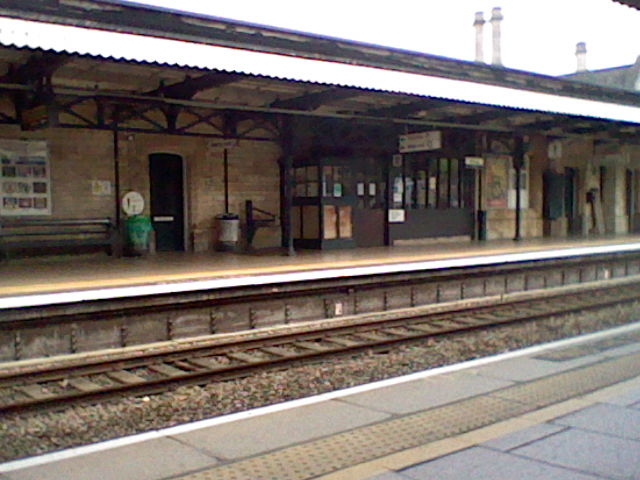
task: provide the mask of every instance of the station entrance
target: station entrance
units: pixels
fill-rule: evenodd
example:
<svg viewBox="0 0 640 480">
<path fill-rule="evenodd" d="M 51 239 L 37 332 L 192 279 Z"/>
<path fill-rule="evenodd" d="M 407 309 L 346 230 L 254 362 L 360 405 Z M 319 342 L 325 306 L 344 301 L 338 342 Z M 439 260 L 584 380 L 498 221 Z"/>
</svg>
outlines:
<svg viewBox="0 0 640 480">
<path fill-rule="evenodd" d="M 185 251 L 184 232 L 184 200 L 183 177 L 183 160 L 179 155 L 163 153 L 149 155 L 150 196 L 151 219 L 156 238 L 156 250 L 161 251 Z"/>
</svg>

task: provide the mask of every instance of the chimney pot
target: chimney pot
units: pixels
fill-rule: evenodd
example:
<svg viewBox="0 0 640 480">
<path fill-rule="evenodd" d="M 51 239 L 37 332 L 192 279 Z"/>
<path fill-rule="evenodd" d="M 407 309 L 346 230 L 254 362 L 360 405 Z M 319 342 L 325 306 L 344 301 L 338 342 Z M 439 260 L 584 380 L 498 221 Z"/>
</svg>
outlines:
<svg viewBox="0 0 640 480">
<path fill-rule="evenodd" d="M 480 63 L 484 63 L 484 36 L 484 27 L 485 21 L 483 12 L 476 12 L 475 17 L 474 26 L 476 30 L 475 57 L 475 61 Z"/>
<path fill-rule="evenodd" d="M 492 25 L 492 37 L 493 41 L 492 60 L 492 64 L 498 66 L 502 66 L 501 53 L 501 24 L 503 17 L 500 7 L 496 7 L 492 9 L 492 15 L 490 21 Z"/>
<path fill-rule="evenodd" d="M 586 64 L 586 57 L 587 51 L 585 42 L 579 42 L 576 46 L 576 50 L 575 54 L 577 59 L 577 67 L 576 72 L 582 72 L 587 71 Z"/>
</svg>

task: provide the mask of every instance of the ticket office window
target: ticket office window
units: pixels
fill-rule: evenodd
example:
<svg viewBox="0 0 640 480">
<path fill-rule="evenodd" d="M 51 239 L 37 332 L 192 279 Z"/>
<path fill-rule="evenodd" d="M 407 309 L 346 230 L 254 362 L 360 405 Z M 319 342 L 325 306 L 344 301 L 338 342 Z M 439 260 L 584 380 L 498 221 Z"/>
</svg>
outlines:
<svg viewBox="0 0 640 480">
<path fill-rule="evenodd" d="M 355 208 L 362 210 L 384 209 L 386 206 L 386 193 L 387 183 L 385 178 L 385 174 L 378 161 L 374 158 L 368 158 L 360 162 L 354 175 L 355 179 L 355 191 L 356 199 Z"/>
<path fill-rule="evenodd" d="M 462 164 L 459 159 L 429 157 L 422 155 L 414 155 L 412 159 L 408 155 L 401 168 L 392 168 L 392 186 L 393 192 L 391 196 L 392 208 L 401 209 L 439 209 L 462 208 L 462 179 L 461 168 Z"/>
</svg>

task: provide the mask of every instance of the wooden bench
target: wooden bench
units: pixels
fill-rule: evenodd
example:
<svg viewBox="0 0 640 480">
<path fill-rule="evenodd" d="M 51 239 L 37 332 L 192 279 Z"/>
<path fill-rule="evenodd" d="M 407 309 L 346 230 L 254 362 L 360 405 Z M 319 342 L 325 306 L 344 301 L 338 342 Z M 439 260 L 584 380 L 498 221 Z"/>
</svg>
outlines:
<svg viewBox="0 0 640 480">
<path fill-rule="evenodd" d="M 250 200 L 246 200 L 245 205 L 246 235 L 247 250 L 251 251 L 253 247 L 252 243 L 256 233 L 259 228 L 275 225 L 276 219 L 276 215 L 253 206 L 253 202 Z M 256 217 L 257 213 L 261 217 Z"/>
<path fill-rule="evenodd" d="M 122 255 L 122 244 L 121 237 L 115 225 L 110 218 L 78 219 L 0 219 L 0 257 L 9 258 L 12 251 L 41 251 L 57 249 L 71 250 L 74 254 L 78 247 L 102 247 L 110 255 L 118 257 Z"/>
</svg>

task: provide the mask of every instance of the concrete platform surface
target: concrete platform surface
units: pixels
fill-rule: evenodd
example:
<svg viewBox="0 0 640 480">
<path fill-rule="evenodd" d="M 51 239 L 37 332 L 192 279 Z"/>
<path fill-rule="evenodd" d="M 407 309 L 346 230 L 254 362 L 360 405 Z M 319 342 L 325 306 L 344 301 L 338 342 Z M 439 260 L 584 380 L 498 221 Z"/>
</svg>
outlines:
<svg viewBox="0 0 640 480">
<path fill-rule="evenodd" d="M 344 270 L 343 275 L 356 273 L 344 269 L 365 268 L 375 266 L 380 268 L 401 269 L 416 263 L 447 261 L 495 256 L 541 252 L 554 252 L 559 255 L 588 248 L 616 247 L 640 250 L 640 235 L 624 235 L 586 239 L 534 239 L 515 242 L 508 240 L 495 240 L 479 242 L 443 242 L 417 246 L 366 248 L 331 251 L 301 251 L 291 258 L 278 253 L 259 255 L 220 253 L 193 254 L 189 253 L 165 253 L 144 257 L 114 259 L 103 254 L 87 256 L 60 256 L 48 258 L 14 259 L 0 264 L 0 299 L 63 292 L 171 284 L 174 288 L 185 283 L 219 279 L 233 283 L 242 278 L 308 273 L 312 278 L 325 269 Z M 420 268 L 447 268 L 446 264 L 432 264 Z"/>
<path fill-rule="evenodd" d="M 0 480 L 92 480 L 128 479 L 133 480 L 226 480 L 291 480 L 318 479 L 327 480 L 488 479 L 522 478 L 533 479 L 640 479 L 640 352 L 640 323 L 611 331 L 460 364 L 311 398 L 95 445 L 0 465 Z"/>
</svg>

